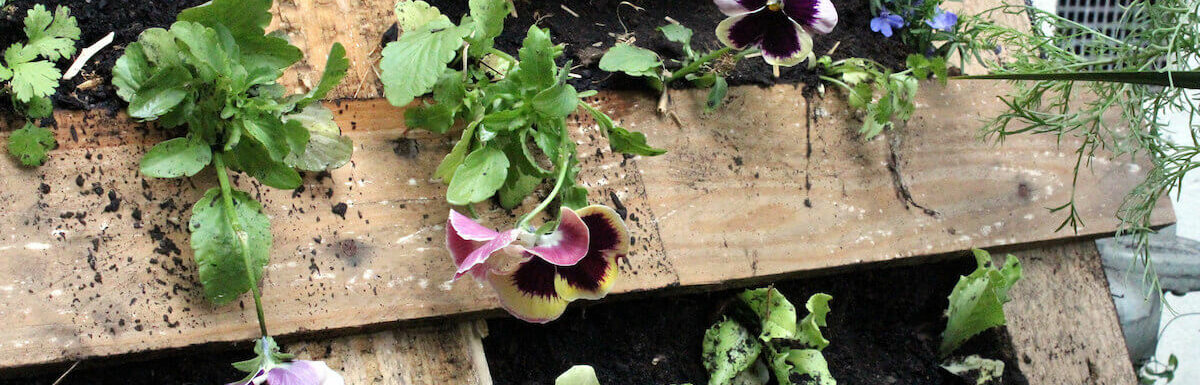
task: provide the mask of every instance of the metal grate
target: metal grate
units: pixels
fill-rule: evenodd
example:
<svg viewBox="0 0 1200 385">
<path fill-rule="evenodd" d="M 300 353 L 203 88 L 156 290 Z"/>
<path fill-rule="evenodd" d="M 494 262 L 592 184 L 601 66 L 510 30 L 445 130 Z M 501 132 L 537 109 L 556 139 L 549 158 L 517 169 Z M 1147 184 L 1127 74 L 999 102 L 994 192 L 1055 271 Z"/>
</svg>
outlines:
<svg viewBox="0 0 1200 385">
<path fill-rule="evenodd" d="M 1055 11 L 1057 15 L 1064 18 L 1094 29 L 1116 39 L 1125 40 L 1128 36 L 1130 27 L 1136 27 L 1136 21 L 1123 23 L 1121 19 L 1126 7 L 1130 6 L 1131 0 L 1057 0 L 1057 6 Z M 1089 36 L 1083 39 L 1072 39 L 1065 48 L 1071 49 L 1075 54 L 1094 59 L 1097 58 L 1092 53 L 1086 52 L 1084 48 L 1093 38 Z M 1158 68 L 1166 64 L 1159 62 Z M 1069 33 L 1069 31 L 1061 31 L 1058 33 Z M 1111 69 L 1106 66 L 1100 69 Z"/>
</svg>

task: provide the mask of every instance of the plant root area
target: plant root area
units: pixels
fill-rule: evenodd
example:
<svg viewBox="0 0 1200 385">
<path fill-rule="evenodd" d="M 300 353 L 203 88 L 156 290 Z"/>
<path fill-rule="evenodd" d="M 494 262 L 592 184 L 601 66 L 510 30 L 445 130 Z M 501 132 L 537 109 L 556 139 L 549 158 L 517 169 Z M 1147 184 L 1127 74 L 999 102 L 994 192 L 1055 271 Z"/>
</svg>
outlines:
<svg viewBox="0 0 1200 385">
<path fill-rule="evenodd" d="M 483 341 L 492 376 L 497 385 L 551 384 L 556 377 L 571 366 L 585 364 L 594 366 L 602 384 L 706 384 L 709 378 L 701 362 L 702 339 L 706 329 L 722 318 L 722 311 L 742 289 L 715 292 L 608 302 L 585 307 L 577 300 L 561 319 L 545 325 L 528 324 L 514 319 L 489 320 L 489 336 Z M 866 265 L 864 271 L 776 282 L 775 286 L 798 308 L 800 317 L 805 316 L 804 303 L 813 293 L 823 292 L 833 296 L 824 335 L 832 342 L 824 351 L 835 379 L 842 385 L 924 384 L 965 384 L 939 366 L 937 350 L 949 294 L 960 276 L 971 273 L 975 265 L 972 258 L 961 258 L 925 265 L 881 269 Z M 1004 384 L 1026 384 L 1006 329 L 998 327 L 973 338 L 954 355 L 975 355 L 1005 361 Z"/>
</svg>

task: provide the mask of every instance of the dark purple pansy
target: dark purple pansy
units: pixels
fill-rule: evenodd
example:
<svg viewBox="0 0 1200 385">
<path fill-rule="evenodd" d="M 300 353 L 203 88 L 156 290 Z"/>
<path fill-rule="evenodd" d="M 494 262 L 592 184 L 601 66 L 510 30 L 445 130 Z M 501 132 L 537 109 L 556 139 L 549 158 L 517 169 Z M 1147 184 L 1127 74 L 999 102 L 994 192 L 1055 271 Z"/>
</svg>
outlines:
<svg viewBox="0 0 1200 385">
<path fill-rule="evenodd" d="M 831 0 L 713 0 L 724 14 L 730 17 L 718 25 L 717 37 L 726 45 L 739 50 L 755 47 L 761 50 L 766 61 L 771 65 L 790 66 L 795 65 L 806 59 L 812 51 L 812 39 L 810 34 L 828 34 L 836 25 L 839 18 Z"/>
<path fill-rule="evenodd" d="M 558 318 L 565 310 L 568 303 L 576 299 L 601 299 L 610 292 L 619 272 L 617 261 L 627 255 L 630 245 L 629 233 L 619 215 L 609 207 L 593 205 L 574 212 L 581 223 L 586 225 L 589 240 L 584 256 L 571 266 L 552 263 L 530 252 L 525 252 L 525 260 L 508 272 L 492 271 L 488 275 L 488 280 L 496 291 L 503 307 L 516 317 L 528 322 L 545 323 Z"/>
</svg>

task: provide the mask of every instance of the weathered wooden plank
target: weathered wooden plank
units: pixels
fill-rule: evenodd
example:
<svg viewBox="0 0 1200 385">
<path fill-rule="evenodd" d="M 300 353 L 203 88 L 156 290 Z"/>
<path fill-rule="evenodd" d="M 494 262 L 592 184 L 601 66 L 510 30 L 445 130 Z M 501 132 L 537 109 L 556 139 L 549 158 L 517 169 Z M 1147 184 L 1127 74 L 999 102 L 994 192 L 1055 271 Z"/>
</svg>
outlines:
<svg viewBox="0 0 1200 385">
<path fill-rule="evenodd" d="M 350 68 L 344 81 L 329 94 L 329 98 L 374 98 L 383 96 L 382 84 L 378 81 L 377 63 L 381 56 L 383 34 L 395 21 L 393 10 L 396 0 L 277 0 L 272 10 L 274 17 L 268 30 L 285 32 L 290 41 L 305 53 L 305 59 L 288 70 L 281 81 L 285 85 L 305 89 L 315 86 L 321 74 L 317 69 L 323 68 L 328 53 L 334 42 L 341 42 L 346 47 Z"/>
<path fill-rule="evenodd" d="M 288 351 L 294 352 L 302 359 L 322 360 L 343 375 L 347 384 L 400 385 L 491 385 L 492 381 L 483 350 L 481 339 L 486 336 L 486 321 L 468 321 L 459 323 L 446 323 L 438 325 L 384 331 L 375 333 L 293 344 L 288 345 Z"/>
<path fill-rule="evenodd" d="M 712 116 L 700 112 L 701 93 L 676 92 L 674 101 L 683 129 L 653 113 L 654 99 L 608 92 L 597 103 L 672 152 L 659 158 L 625 158 L 612 154 L 594 126 L 583 121 L 576 133 L 592 200 L 626 210 L 636 242 L 617 292 L 650 290 L 677 285 L 697 285 L 986 246 L 1040 241 L 1073 235 L 1054 231 L 1059 217 L 1044 210 L 1067 199 L 1071 159 L 1049 137 L 1021 136 L 998 147 L 976 141 L 975 117 L 1000 108 L 984 101 L 998 88 L 925 87 L 918 116 L 900 134 L 901 175 L 916 202 L 939 212 L 932 217 L 898 199 L 887 167 L 888 147 L 883 139 L 864 143 L 853 134 L 857 124 L 835 98 L 809 105 L 793 87 L 734 88 L 728 109 Z M 209 172 L 188 180 L 146 180 L 137 173 L 137 161 L 150 144 L 162 139 L 160 132 L 99 113 L 58 113 L 61 146 L 42 169 L 20 169 L 6 156 L 0 163 L 0 226 L 0 314 L 0 366 L 16 366 L 254 337 L 254 313 L 243 304 L 214 308 L 200 297 L 184 225 L 190 203 L 215 182 Z M 298 192 L 261 188 L 240 177 L 238 185 L 255 193 L 273 219 L 275 242 L 264 285 L 272 330 L 285 334 L 353 327 L 497 308 L 491 292 L 469 280 L 447 284 L 452 269 L 443 248 L 444 186 L 428 177 L 450 145 L 450 138 L 404 132 L 399 111 L 380 101 L 354 101 L 332 106 L 357 146 L 353 164 L 326 175 L 309 175 Z M 1101 158 L 1082 177 L 1078 198 L 1086 225 L 1081 234 L 1110 233 L 1116 223 L 1112 215 L 1127 189 L 1146 172 L 1137 163 Z M 483 212 L 495 227 L 511 222 L 510 215 L 488 207 Z M 1160 210 L 1155 223 L 1171 222 L 1170 210 Z"/>
<path fill-rule="evenodd" d="M 1011 291 L 1013 302 L 1005 306 L 1010 331 L 1021 369 L 1031 384 L 1136 384 L 1137 380 L 1124 341 L 1099 254 L 1093 241 L 1082 240 L 1018 252 L 1023 264 L 1025 277 Z"/>
</svg>

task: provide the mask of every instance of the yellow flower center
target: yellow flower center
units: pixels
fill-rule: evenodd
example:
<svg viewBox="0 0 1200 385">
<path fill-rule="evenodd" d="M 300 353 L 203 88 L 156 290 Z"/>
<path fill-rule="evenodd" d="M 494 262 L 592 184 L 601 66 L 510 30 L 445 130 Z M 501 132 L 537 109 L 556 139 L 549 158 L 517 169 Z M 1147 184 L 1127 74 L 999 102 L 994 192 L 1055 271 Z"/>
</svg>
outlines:
<svg viewBox="0 0 1200 385">
<path fill-rule="evenodd" d="M 772 11 L 779 11 L 783 8 L 782 2 L 778 1 L 773 1 L 768 3 L 767 8 Z"/>
</svg>

